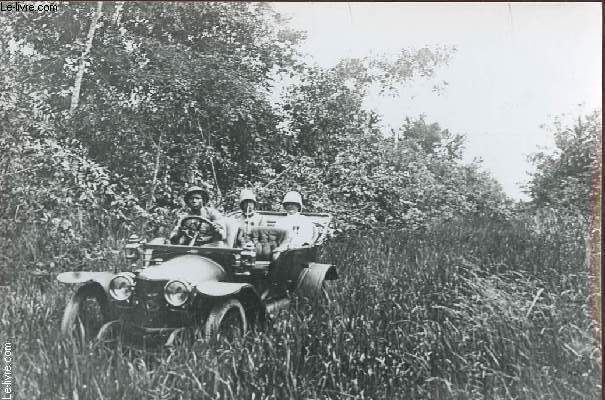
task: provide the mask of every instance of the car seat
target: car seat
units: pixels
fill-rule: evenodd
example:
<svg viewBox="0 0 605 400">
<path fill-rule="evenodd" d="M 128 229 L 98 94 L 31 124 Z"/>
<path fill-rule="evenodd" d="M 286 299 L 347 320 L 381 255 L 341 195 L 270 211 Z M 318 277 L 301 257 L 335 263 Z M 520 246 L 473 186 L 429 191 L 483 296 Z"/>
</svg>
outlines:
<svg viewBox="0 0 605 400">
<path fill-rule="evenodd" d="M 287 231 L 283 229 L 268 227 L 256 227 L 247 232 L 240 228 L 237 234 L 235 242 L 233 247 L 237 248 L 241 248 L 250 241 L 254 243 L 256 252 L 256 261 L 271 261 L 273 252 L 277 247 L 285 245 L 287 238 Z"/>
</svg>

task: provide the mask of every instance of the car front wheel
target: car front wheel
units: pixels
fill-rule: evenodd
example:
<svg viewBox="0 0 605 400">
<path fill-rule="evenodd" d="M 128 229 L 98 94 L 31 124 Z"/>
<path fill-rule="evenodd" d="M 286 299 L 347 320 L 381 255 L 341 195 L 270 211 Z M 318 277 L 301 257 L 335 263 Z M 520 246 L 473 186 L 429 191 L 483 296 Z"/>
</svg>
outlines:
<svg viewBox="0 0 605 400">
<path fill-rule="evenodd" d="M 247 321 L 244 309 L 240 301 L 232 298 L 220 302 L 213 306 L 206 321 L 205 328 L 205 334 L 207 338 L 219 337 L 223 337 L 230 340 L 243 335 L 248 330 Z"/>
<path fill-rule="evenodd" d="M 79 348 L 84 348 L 91 339 L 95 338 L 99 330 L 108 319 L 108 302 L 105 293 L 101 287 L 97 286 L 83 286 L 77 290 L 68 303 L 65 309 L 61 325 L 61 332 L 64 337 L 72 338 Z"/>
</svg>

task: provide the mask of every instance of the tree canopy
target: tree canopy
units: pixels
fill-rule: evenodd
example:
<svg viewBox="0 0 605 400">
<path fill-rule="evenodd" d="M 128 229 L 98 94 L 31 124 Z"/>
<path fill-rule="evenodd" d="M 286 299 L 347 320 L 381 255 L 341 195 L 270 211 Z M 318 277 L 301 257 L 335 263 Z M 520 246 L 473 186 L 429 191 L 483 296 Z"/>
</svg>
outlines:
<svg viewBox="0 0 605 400">
<path fill-rule="evenodd" d="M 532 202 L 535 207 L 550 207 L 560 210 L 576 211 L 586 215 L 590 214 L 592 209 L 591 196 L 597 188 L 597 180 L 600 167 L 600 146 L 602 119 L 601 111 L 595 111 L 587 115 L 579 116 L 572 126 L 567 126 L 562 123 L 560 118 L 555 119 L 550 129 L 554 136 L 556 148 L 554 152 L 543 151 L 532 154 L 528 159 L 535 165 L 535 170 L 531 175 L 527 190 Z"/>
<path fill-rule="evenodd" d="M 505 215 L 508 202 L 498 184 L 476 164 L 466 164 L 461 160 L 464 138 L 422 118 L 408 120 L 395 132 L 385 132 L 379 112 L 365 108 L 364 101 L 371 87 L 393 96 L 408 81 L 434 77 L 453 54 L 450 48 L 403 49 L 394 57 L 379 56 L 344 60 L 327 70 L 304 62 L 298 45 L 305 35 L 288 27 L 287 22 L 266 3 L 169 3 L 70 3 L 53 14 L 19 14 L 15 19 L 2 14 L 2 21 L 0 135 L 0 144 L 4 153 L 2 186 L 3 218 L 33 220 L 95 212 L 111 221 L 128 224 L 138 217 L 161 219 L 179 207 L 183 187 L 205 181 L 215 187 L 214 204 L 221 208 L 234 208 L 237 194 L 243 187 L 255 188 L 263 208 L 276 208 L 283 193 L 294 188 L 302 192 L 308 210 L 334 212 L 343 228 L 394 225 L 421 228 L 434 219 L 473 214 Z M 276 103 L 274 77 L 287 76 L 290 83 Z"/>
</svg>

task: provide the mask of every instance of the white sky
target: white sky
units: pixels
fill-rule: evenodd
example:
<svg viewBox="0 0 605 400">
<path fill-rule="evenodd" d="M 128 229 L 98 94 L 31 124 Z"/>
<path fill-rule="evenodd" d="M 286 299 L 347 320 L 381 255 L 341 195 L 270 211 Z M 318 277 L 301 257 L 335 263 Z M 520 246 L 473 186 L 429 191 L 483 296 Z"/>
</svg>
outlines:
<svg viewBox="0 0 605 400">
<path fill-rule="evenodd" d="M 525 155 L 539 150 L 538 146 L 552 148 L 552 135 L 540 128 L 541 124 L 552 122 L 552 116 L 563 114 L 574 115 L 601 107 L 601 3 L 346 3 L 273 3 L 276 10 L 292 18 L 290 26 L 307 32 L 308 37 L 302 48 L 319 66 L 330 67 L 343 57 L 361 57 L 375 53 L 395 54 L 400 48 L 418 48 L 426 46 L 453 45 L 458 49 L 449 65 L 440 69 L 436 81 L 446 80 L 449 84 L 445 92 L 438 96 L 430 91 L 435 82 L 416 82 L 405 88 L 398 99 L 372 96 L 367 105 L 384 116 L 385 123 L 397 128 L 406 116 L 414 117 L 425 113 L 428 122 L 438 122 L 442 127 L 467 136 L 466 159 L 481 157 L 485 166 L 500 182 L 507 193 L 515 198 L 525 198 L 518 183 L 526 182 L 529 166 Z"/>
</svg>

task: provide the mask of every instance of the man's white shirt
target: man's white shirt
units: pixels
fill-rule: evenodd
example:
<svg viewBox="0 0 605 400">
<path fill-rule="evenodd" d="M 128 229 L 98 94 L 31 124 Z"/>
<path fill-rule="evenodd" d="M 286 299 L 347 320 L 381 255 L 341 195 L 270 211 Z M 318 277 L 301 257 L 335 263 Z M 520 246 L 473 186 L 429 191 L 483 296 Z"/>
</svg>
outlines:
<svg viewBox="0 0 605 400">
<path fill-rule="evenodd" d="M 288 233 L 289 241 L 288 248 L 299 248 L 306 244 L 311 244 L 314 236 L 314 225 L 308 217 L 307 217 L 298 213 L 294 214 L 288 215 L 278 220 L 275 226 L 276 228 L 285 229 Z"/>
</svg>

